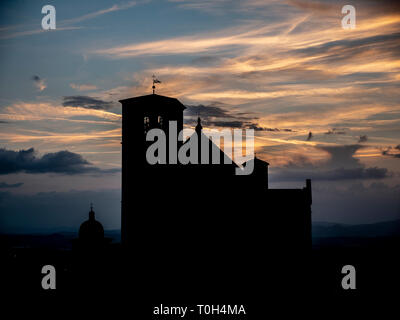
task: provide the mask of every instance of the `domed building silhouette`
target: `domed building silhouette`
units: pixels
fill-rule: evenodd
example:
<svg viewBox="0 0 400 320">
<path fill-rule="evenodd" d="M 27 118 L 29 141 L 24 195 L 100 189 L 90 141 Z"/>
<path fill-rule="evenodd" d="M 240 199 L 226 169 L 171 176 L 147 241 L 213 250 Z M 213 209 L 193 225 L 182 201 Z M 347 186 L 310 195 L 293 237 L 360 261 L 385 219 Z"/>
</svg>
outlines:
<svg viewBox="0 0 400 320">
<path fill-rule="evenodd" d="M 80 227 L 79 232 L 79 242 L 80 246 L 89 247 L 99 247 L 103 246 L 104 242 L 104 229 L 101 223 L 95 219 L 95 213 L 93 209 L 93 205 L 91 204 L 89 215 L 89 219 L 83 222 Z"/>
</svg>

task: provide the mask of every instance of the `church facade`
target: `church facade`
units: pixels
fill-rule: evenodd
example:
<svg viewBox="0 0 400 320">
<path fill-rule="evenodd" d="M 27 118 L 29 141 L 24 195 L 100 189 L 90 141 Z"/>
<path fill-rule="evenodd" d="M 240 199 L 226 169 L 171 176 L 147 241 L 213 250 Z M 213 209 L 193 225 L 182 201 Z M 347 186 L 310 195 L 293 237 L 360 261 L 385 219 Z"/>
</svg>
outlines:
<svg viewBox="0 0 400 320">
<path fill-rule="evenodd" d="M 151 142 L 146 141 L 146 134 L 150 129 L 157 128 L 163 129 L 167 136 L 167 144 L 171 138 L 168 129 L 168 121 L 177 121 L 178 132 L 183 129 L 183 113 L 185 106 L 176 99 L 155 94 L 120 100 L 122 107 L 122 217 L 121 230 L 122 242 L 127 251 L 140 257 L 150 267 L 162 260 L 167 267 L 162 269 L 176 272 L 183 271 L 182 266 L 174 257 L 180 256 L 185 262 L 185 271 L 189 267 L 206 265 L 211 262 L 219 268 L 235 265 L 235 269 L 250 264 L 259 265 L 264 254 L 279 256 L 306 254 L 311 248 L 311 181 L 307 179 L 304 188 L 294 189 L 270 189 L 268 185 L 268 163 L 257 158 L 254 159 L 254 171 L 249 175 L 235 175 L 236 163 L 224 164 L 223 159 L 226 155 L 220 150 L 221 164 L 160 164 L 150 165 L 146 160 L 146 150 Z M 200 119 L 195 132 L 201 140 L 203 137 Z M 216 147 L 210 140 L 210 150 Z M 186 142 L 176 141 L 179 147 Z"/>
</svg>

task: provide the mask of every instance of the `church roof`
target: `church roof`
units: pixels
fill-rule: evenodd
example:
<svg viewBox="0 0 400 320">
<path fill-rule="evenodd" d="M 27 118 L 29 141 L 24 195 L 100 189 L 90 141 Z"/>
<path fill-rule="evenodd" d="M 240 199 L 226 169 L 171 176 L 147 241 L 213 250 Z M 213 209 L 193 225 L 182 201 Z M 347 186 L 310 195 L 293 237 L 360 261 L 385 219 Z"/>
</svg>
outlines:
<svg viewBox="0 0 400 320">
<path fill-rule="evenodd" d="M 260 159 L 255 156 L 254 158 L 254 162 L 256 166 L 269 166 L 269 163 L 265 161 Z"/>
<path fill-rule="evenodd" d="M 195 130 L 195 131 L 187 140 L 182 143 L 184 144 L 189 143 L 190 140 L 193 135 L 197 135 L 199 147 L 204 139 L 209 146 L 209 163 L 212 164 L 212 159 L 215 149 L 219 153 L 219 157 L 221 165 L 222 164 L 227 164 L 232 166 L 236 168 L 238 166 L 233 160 L 229 158 L 227 154 L 212 141 L 208 136 L 203 133 L 200 117 L 199 116 L 198 121 Z M 199 152 L 201 158 L 201 148 L 200 146 Z"/>
<path fill-rule="evenodd" d="M 147 95 L 135 97 L 120 100 L 118 101 L 124 105 L 136 105 L 140 107 L 148 109 L 149 108 L 158 108 L 162 109 L 169 108 L 169 109 L 174 108 L 181 111 L 187 108 L 178 100 L 178 99 L 160 95 L 156 94 L 151 94 Z"/>
</svg>

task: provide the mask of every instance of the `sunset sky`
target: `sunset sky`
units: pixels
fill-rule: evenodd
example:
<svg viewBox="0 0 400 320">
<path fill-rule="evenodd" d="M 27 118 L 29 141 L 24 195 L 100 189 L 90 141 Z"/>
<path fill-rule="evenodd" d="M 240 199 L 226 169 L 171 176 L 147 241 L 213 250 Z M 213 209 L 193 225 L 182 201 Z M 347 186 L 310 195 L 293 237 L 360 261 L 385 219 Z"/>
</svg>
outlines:
<svg viewBox="0 0 400 320">
<path fill-rule="evenodd" d="M 0 2 L 0 231 L 16 232 L 57 228 L 76 228 L 87 217 L 90 201 L 106 230 L 120 228 L 121 108 L 118 100 L 150 93 L 153 73 L 163 82 L 157 86 L 157 94 L 175 97 L 188 107 L 185 113 L 186 127 L 191 127 L 195 118 L 202 117 L 204 128 L 255 128 L 257 156 L 270 163 L 270 184 L 272 188 L 303 187 L 307 177 L 313 180 L 313 220 L 343 223 L 368 223 L 400 218 L 400 6 L 392 1 L 315 1 L 296 0 L 278 1 L 251 0 L 243 1 L 221 0 L 67 1 L 13 1 Z M 42 8 L 46 3 L 56 7 L 56 30 L 41 30 Z M 356 29 L 341 29 L 341 7 L 351 3 L 356 9 Z"/>
</svg>

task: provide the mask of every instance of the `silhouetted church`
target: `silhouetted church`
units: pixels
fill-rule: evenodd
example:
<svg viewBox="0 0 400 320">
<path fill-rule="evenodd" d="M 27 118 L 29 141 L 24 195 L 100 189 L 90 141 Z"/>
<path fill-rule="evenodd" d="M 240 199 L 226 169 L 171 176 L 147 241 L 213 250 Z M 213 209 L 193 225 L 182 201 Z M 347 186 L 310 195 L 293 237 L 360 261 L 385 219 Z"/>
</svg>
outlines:
<svg viewBox="0 0 400 320">
<path fill-rule="evenodd" d="M 210 153 L 210 164 L 160 164 L 150 165 L 146 160 L 146 149 L 152 142 L 146 142 L 146 133 L 152 128 L 162 128 L 167 136 L 167 144 L 172 138 L 174 142 L 178 138 L 168 131 L 168 121 L 177 121 L 178 133 L 183 129 L 183 113 L 185 106 L 176 99 L 155 94 L 121 100 L 122 108 L 122 242 L 126 249 L 137 257 L 149 268 L 154 268 L 162 262 L 163 268 L 157 270 L 161 279 L 163 272 L 177 274 L 188 271 L 192 268 L 206 268 L 212 262 L 214 272 L 221 272 L 234 265 L 238 270 L 245 265 L 257 265 L 267 254 L 290 255 L 311 250 L 311 181 L 307 180 L 306 187 L 299 189 L 268 189 L 268 163 L 256 158 L 253 173 L 249 175 L 235 175 L 236 163 L 224 164 L 223 158 L 227 156 L 220 150 L 221 164 L 211 164 L 211 150 L 218 147 L 209 139 Z M 202 126 L 199 118 L 195 133 L 203 139 L 208 139 L 202 132 Z M 199 159 L 201 154 L 199 142 Z M 182 143 L 178 141 L 178 149 Z"/>
</svg>

